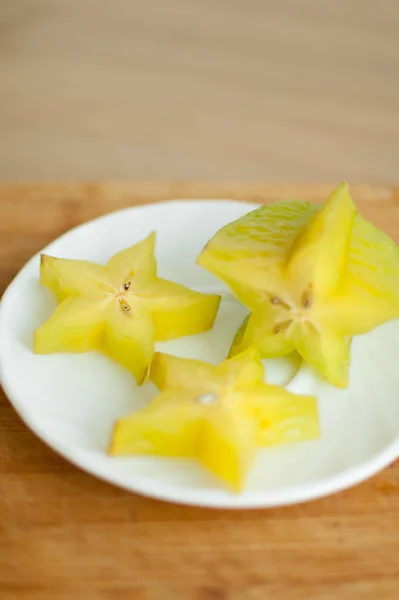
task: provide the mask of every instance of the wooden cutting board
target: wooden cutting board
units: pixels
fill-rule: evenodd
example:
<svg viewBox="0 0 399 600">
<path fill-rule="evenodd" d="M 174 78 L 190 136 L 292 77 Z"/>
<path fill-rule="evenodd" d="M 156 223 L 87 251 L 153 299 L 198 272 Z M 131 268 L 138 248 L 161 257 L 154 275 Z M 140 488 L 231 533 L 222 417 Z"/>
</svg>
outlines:
<svg viewBox="0 0 399 600">
<path fill-rule="evenodd" d="M 8 600 L 337 600 L 397 600 L 399 594 L 399 462 L 354 489 L 311 503 L 278 509 L 231 512 L 174 506 L 137 496 L 110 486 L 75 468 L 48 448 L 29 431 L 0 391 L 0 599 Z M 291 197 L 321 201 L 326 198 L 333 185 L 278 185 L 243 183 L 102 183 L 0 185 L 0 294 L 29 257 L 66 230 L 89 219 L 119 208 L 171 198 L 231 198 L 262 202 Z M 360 211 L 399 242 L 399 188 L 389 187 L 352 186 L 352 191 Z"/>
</svg>

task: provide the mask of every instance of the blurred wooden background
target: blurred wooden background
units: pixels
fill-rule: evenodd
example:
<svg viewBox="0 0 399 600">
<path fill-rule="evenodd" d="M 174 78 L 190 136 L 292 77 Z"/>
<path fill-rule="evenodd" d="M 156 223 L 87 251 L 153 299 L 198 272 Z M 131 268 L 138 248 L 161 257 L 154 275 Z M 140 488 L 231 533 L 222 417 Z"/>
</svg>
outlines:
<svg viewBox="0 0 399 600">
<path fill-rule="evenodd" d="M 327 181 L 335 183 L 346 177 L 352 182 L 399 183 L 399 1 L 389 0 L 145 0 L 0 0 L 0 180 L 54 179 L 249 179 L 281 181 Z"/>
</svg>

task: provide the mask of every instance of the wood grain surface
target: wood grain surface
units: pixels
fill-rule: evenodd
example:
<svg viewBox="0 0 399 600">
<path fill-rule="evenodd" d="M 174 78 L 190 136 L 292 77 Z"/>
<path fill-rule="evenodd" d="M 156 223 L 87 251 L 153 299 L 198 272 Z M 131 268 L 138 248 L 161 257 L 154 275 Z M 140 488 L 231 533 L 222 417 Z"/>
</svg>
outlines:
<svg viewBox="0 0 399 600">
<path fill-rule="evenodd" d="M 399 182 L 398 160 L 399 148 L 399 1 L 393 0 L 145 0 L 0 0 L 0 178 L 17 180 L 42 179 L 171 179 L 260 179 L 270 181 L 323 181 L 343 177 L 359 182 Z"/>
<path fill-rule="evenodd" d="M 78 470 L 56 454 L 35 437 L 19 419 L 4 395 L 0 391 L 0 599 L 6 600 L 337 600 L 397 600 L 399 593 L 399 463 L 353 489 L 310 503 L 280 509 L 228 512 L 170 505 L 133 495 L 102 482 Z M 170 198 L 238 198 L 261 202 L 287 197 L 323 200 L 332 186 L 301 186 L 219 183 L 133 183 L 18 185 L 0 185 L 0 292 L 30 256 L 65 230 L 92 217 L 123 207 Z M 399 188 L 354 186 L 352 190 L 361 212 L 399 240 Z"/>
</svg>

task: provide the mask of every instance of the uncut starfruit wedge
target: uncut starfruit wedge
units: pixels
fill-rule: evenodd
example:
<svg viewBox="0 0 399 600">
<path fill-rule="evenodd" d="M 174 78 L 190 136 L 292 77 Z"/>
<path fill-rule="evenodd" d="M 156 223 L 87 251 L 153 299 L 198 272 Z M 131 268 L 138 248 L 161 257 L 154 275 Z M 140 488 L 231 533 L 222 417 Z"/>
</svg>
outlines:
<svg viewBox="0 0 399 600">
<path fill-rule="evenodd" d="M 154 232 L 142 241 L 112 257 L 105 266 L 82 260 L 59 259 L 42 254 L 41 263 L 41 283 L 55 294 L 60 304 L 51 318 L 34 333 L 34 352 L 41 354 L 60 352 L 86 352 L 92 350 L 102 351 L 131 371 L 138 383 L 142 383 L 154 353 L 154 342 L 174 339 L 184 336 L 200 333 L 212 327 L 220 302 L 220 296 L 202 294 L 175 283 L 158 278 L 154 253 L 155 237 Z"/>
<path fill-rule="evenodd" d="M 191 458 L 195 459 L 224 481 L 233 490 L 240 491 L 243 487 L 258 447 L 288 442 L 298 442 L 317 438 L 319 434 L 316 399 L 309 396 L 297 396 L 280 387 L 264 384 L 264 370 L 258 353 L 251 349 L 216 366 L 197 360 L 183 359 L 156 352 L 149 375 L 161 392 L 147 407 L 119 420 L 114 430 L 109 452 L 113 457 L 139 454 Z"/>
<path fill-rule="evenodd" d="M 306 202 L 286 201 L 261 207 L 222 228 L 208 243 L 199 258 L 198 263 L 222 279 L 251 311 L 251 315 L 237 333 L 230 352 L 232 356 L 249 347 L 257 348 L 263 358 L 283 356 L 295 350 L 311 365 L 320 372 L 332 383 L 343 388 L 347 387 L 350 356 L 350 343 L 352 336 L 362 334 L 389 320 L 399 317 L 399 250 L 397 245 L 386 235 L 364 219 L 357 211 L 349 192 L 348 185 L 345 181 L 335 189 L 324 205 L 316 206 Z"/>
</svg>

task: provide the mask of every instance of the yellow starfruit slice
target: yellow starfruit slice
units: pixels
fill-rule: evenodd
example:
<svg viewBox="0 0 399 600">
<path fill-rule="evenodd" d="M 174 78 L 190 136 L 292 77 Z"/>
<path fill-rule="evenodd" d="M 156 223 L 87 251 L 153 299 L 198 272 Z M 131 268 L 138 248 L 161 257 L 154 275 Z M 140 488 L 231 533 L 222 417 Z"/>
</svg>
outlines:
<svg viewBox="0 0 399 600">
<path fill-rule="evenodd" d="M 203 332 L 212 327 L 220 302 L 220 296 L 202 294 L 175 283 L 158 278 L 156 261 L 154 256 L 155 234 L 150 234 L 146 239 L 112 257 L 105 266 L 82 260 L 60 259 L 43 255 L 41 262 L 41 283 L 54 293 L 59 302 L 58 308 L 49 320 L 34 333 L 34 352 L 41 354 L 60 352 L 85 352 L 93 350 L 100 350 L 125 367 L 134 375 L 138 383 L 142 383 L 154 353 L 154 342 L 174 339 Z"/>
<path fill-rule="evenodd" d="M 247 351 L 216 366 L 198 360 L 184 359 L 156 352 L 151 366 L 150 377 L 160 391 L 159 395 L 145 408 L 118 421 L 114 430 L 109 451 L 112 456 L 121 456 L 143 454 L 196 459 L 226 483 L 232 490 L 240 491 L 244 485 L 258 448 L 281 443 L 305 441 L 317 438 L 319 434 L 316 399 L 309 396 L 297 396 L 280 387 L 264 384 L 264 370 L 258 353 L 252 349 Z"/>
<path fill-rule="evenodd" d="M 347 387 L 351 337 L 366 332 L 391 319 L 399 317 L 399 249 L 391 239 L 359 215 L 349 193 L 348 184 L 345 182 L 335 189 L 325 204 L 320 206 L 290 201 L 263 206 L 221 229 L 208 243 L 199 258 L 198 263 L 222 279 L 252 313 L 236 335 L 230 354 L 239 353 L 249 347 L 257 348 L 263 358 L 287 355 L 295 350 L 332 383 L 340 387 Z"/>
</svg>

